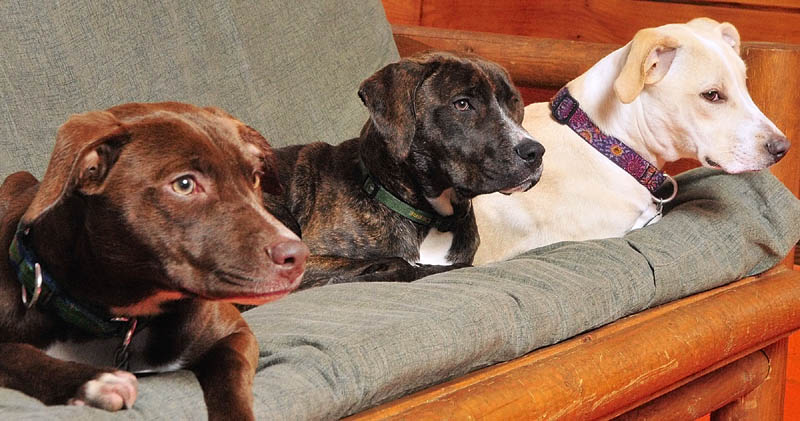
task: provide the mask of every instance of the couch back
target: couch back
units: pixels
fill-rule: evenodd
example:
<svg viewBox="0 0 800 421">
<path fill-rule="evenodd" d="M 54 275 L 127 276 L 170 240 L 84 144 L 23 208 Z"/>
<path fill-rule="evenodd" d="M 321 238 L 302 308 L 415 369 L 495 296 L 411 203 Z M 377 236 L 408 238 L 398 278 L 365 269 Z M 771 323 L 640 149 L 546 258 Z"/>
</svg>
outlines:
<svg viewBox="0 0 800 421">
<path fill-rule="evenodd" d="M 30 0 L 0 2 L 0 151 L 0 182 L 10 173 L 24 169 L 42 177 L 54 143 L 56 130 L 71 114 L 108 107 L 125 102 L 179 101 L 221 107 L 265 135 L 274 146 L 319 141 L 334 143 L 357 136 L 368 115 L 357 95 L 358 84 L 380 67 L 399 58 L 380 0 L 275 1 L 197 0 L 96 1 L 88 0 L 62 1 Z"/>
</svg>

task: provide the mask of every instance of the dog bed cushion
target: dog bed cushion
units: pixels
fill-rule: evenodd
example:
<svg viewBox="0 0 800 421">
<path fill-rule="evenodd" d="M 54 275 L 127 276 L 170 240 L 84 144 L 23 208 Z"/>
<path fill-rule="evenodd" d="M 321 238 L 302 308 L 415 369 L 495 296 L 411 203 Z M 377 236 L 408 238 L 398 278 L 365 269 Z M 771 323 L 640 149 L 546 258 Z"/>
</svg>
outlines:
<svg viewBox="0 0 800 421">
<path fill-rule="evenodd" d="M 679 176 L 680 193 L 661 222 L 616 239 L 560 243 L 530 251 L 507 262 L 439 274 L 409 284 L 395 283 L 340 284 L 302 291 L 245 313 L 245 317 L 258 337 L 261 351 L 254 389 L 257 419 L 298 420 L 335 419 L 491 364 L 505 361 L 656 305 L 761 272 L 777 264 L 800 237 L 800 203 L 769 171 L 731 176 L 713 170 L 697 169 Z M 112 414 L 89 408 L 47 407 L 17 392 L 0 389 L 0 416 L 14 419 L 36 415 L 54 419 L 199 419 L 205 417 L 202 392 L 191 373 L 185 371 L 142 378 L 140 398 L 133 409 Z"/>
</svg>

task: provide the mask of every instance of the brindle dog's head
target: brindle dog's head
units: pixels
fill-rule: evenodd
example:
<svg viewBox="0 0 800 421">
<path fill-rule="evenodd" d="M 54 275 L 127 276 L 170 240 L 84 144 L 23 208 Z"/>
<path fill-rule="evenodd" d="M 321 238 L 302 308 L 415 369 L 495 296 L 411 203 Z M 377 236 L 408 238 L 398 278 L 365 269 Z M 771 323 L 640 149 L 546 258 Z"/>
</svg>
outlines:
<svg viewBox="0 0 800 421">
<path fill-rule="evenodd" d="M 407 160 L 431 179 L 425 193 L 428 198 L 436 197 L 450 187 L 463 198 L 470 198 L 476 195 L 500 191 L 507 192 L 527 190 L 537 182 L 541 174 L 544 148 L 522 128 L 523 104 L 520 94 L 511 82 L 507 72 L 497 64 L 472 56 L 461 56 L 440 52 L 429 52 L 388 65 L 362 83 L 358 94 L 371 113 L 371 124 L 385 137 L 390 154 L 399 161 Z"/>
<path fill-rule="evenodd" d="M 277 194 L 280 190 L 269 145 L 260 134 L 221 110 L 178 103 L 138 104 L 134 103 L 72 116 L 59 130 L 53 156 L 36 196 L 23 217 L 22 224 L 30 227 L 40 255 L 48 255 L 47 246 L 63 241 L 74 241 L 75 261 L 68 264 L 51 263 L 72 282 L 67 288 L 79 296 L 90 297 L 127 315 L 155 312 L 162 302 L 189 296 L 256 305 L 285 295 L 299 285 L 308 251 L 295 235 L 262 208 L 262 190 Z"/>
</svg>

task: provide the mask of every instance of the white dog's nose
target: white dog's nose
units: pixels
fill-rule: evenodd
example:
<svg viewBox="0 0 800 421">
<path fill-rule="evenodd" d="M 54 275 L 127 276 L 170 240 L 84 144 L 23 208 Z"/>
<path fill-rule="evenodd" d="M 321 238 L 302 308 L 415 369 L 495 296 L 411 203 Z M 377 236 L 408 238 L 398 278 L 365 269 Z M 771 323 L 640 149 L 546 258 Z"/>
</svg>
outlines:
<svg viewBox="0 0 800 421">
<path fill-rule="evenodd" d="M 782 158 L 783 158 L 787 152 L 790 146 L 790 143 L 785 137 L 781 136 L 770 139 L 765 146 L 767 150 L 774 158 L 776 163 Z"/>
</svg>

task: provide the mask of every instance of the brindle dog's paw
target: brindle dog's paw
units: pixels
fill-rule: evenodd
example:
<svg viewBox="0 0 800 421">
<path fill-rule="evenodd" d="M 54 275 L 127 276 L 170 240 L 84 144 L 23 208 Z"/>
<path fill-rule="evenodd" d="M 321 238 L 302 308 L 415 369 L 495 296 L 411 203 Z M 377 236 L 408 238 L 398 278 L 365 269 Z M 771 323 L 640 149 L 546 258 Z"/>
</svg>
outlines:
<svg viewBox="0 0 800 421">
<path fill-rule="evenodd" d="M 100 374 L 80 387 L 75 397 L 69 400 L 67 404 L 80 406 L 85 405 L 111 411 L 116 411 L 125 408 L 131 408 L 136 400 L 137 392 L 138 382 L 135 376 L 128 372 L 119 370 L 112 372 L 104 372 Z"/>
</svg>

